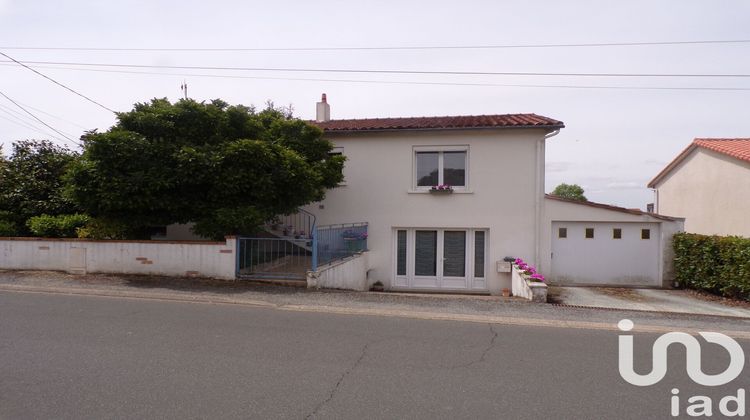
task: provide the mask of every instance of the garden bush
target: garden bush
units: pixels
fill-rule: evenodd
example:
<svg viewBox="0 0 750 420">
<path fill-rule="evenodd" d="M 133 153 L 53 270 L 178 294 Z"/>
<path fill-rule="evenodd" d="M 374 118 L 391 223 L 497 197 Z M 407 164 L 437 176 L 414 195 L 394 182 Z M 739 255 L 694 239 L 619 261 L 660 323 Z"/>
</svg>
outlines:
<svg viewBox="0 0 750 420">
<path fill-rule="evenodd" d="M 16 236 L 17 232 L 16 226 L 13 222 L 5 220 L 0 219 L 0 237 L 7 237 Z"/>
<path fill-rule="evenodd" d="M 89 219 L 87 215 L 81 214 L 73 214 L 53 216 L 44 214 L 30 218 L 27 222 L 27 226 L 34 236 L 47 237 L 52 237 L 69 238 L 77 236 L 77 229 L 85 226 Z"/>
<path fill-rule="evenodd" d="M 127 224 L 115 221 L 96 218 L 90 218 L 86 225 L 77 229 L 77 236 L 81 238 L 103 240 L 121 240 L 128 239 L 129 233 Z"/>
<path fill-rule="evenodd" d="M 750 300 L 750 238 L 713 236 L 685 233 L 674 234 L 673 242 L 675 255 L 675 275 L 678 282 L 686 287 L 705 291 L 724 296 Z"/>
</svg>

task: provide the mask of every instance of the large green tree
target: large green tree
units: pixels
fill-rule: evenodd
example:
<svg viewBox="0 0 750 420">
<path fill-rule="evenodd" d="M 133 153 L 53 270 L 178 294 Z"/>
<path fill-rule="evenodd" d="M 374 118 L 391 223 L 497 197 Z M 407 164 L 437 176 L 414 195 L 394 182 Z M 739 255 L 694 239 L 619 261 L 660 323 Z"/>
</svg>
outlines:
<svg viewBox="0 0 750 420">
<path fill-rule="evenodd" d="M 580 186 L 576 184 L 572 184 L 560 183 L 552 192 L 552 194 L 560 197 L 572 200 L 581 201 L 588 201 L 584 194 L 584 189 Z"/>
<path fill-rule="evenodd" d="M 327 191 L 342 182 L 343 157 L 329 155 L 333 145 L 322 138 L 321 130 L 270 105 L 262 111 L 240 105 L 230 106 L 219 99 L 207 103 L 185 100 L 172 103 L 166 99 L 155 99 L 150 102 L 136 104 L 132 111 L 118 114 L 118 123 L 105 133 L 91 132 L 84 136 L 84 154 L 70 171 L 68 194 L 92 217 L 127 224 L 133 233 L 144 226 L 196 222 L 195 233 L 217 238 L 224 235 L 251 232 L 275 215 L 288 213 L 305 204 L 322 199 Z"/>
<path fill-rule="evenodd" d="M 29 233 L 25 223 L 29 218 L 45 214 L 52 216 L 76 212 L 77 208 L 74 203 L 63 195 L 64 177 L 67 170 L 78 157 L 75 152 L 46 140 L 26 140 L 13 143 L 11 154 L 8 159 L 0 159 L 0 223 L 4 234 L 25 235 Z"/>
</svg>

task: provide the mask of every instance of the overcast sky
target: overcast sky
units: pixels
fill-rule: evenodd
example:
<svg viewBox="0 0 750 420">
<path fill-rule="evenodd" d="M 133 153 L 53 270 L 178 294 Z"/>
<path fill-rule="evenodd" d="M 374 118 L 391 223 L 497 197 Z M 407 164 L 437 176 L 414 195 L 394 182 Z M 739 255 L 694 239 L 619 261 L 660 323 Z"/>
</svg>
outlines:
<svg viewBox="0 0 750 420">
<path fill-rule="evenodd" d="M 643 46 L 479 49 L 193 52 L 27 50 L 8 47 L 187 48 L 264 48 L 516 45 L 728 40 L 750 40 L 750 1 L 463 1 L 224 1 L 66 1 L 0 0 L 0 51 L 22 61 L 268 68 L 574 73 L 750 74 L 750 43 Z M 567 127 L 547 143 L 547 191 L 561 182 L 582 184 L 590 200 L 643 209 L 654 198 L 646 183 L 695 137 L 750 137 L 750 91 L 590 89 L 583 86 L 750 88 L 750 78 L 513 76 L 439 75 L 152 69 L 38 64 L 34 68 L 114 110 L 131 110 L 132 104 L 163 96 L 177 101 L 183 80 L 187 81 L 190 97 L 201 101 L 219 97 L 231 103 L 263 105 L 266 100 L 294 107 L 297 117 L 312 118 L 321 92 L 327 92 L 333 118 L 351 118 L 519 113 L 531 112 L 562 120 Z M 86 128 L 105 130 L 115 122 L 113 114 L 13 63 L 0 62 L 0 90 L 57 129 L 76 139 Z M 50 130 L 15 113 L 22 111 L 0 96 L 0 138 L 6 153 L 14 140 L 49 137 Z M 492 86 L 488 85 L 580 86 L 576 88 Z M 237 79 L 194 75 L 243 76 Z M 112 70 L 157 74 L 117 73 Z M 512 187 L 513 180 L 497 180 Z"/>
</svg>

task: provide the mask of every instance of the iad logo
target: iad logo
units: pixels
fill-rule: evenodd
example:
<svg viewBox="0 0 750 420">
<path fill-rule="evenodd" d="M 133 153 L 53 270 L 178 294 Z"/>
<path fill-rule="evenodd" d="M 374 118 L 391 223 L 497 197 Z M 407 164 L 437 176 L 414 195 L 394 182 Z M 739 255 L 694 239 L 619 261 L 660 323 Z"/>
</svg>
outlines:
<svg viewBox="0 0 750 420">
<path fill-rule="evenodd" d="M 673 344 L 682 344 L 686 350 L 686 370 L 688 375 L 695 383 L 705 386 L 718 386 L 727 384 L 738 377 L 742 372 L 745 362 L 745 356 L 742 348 L 734 339 L 721 333 L 709 332 L 700 332 L 699 335 L 708 342 L 722 346 L 730 355 L 729 366 L 722 372 L 718 374 L 705 374 L 701 368 L 701 344 L 696 338 L 686 333 L 678 332 L 672 332 L 661 335 L 653 344 L 652 353 L 652 369 L 650 373 L 642 375 L 635 372 L 633 368 L 633 335 L 619 335 L 619 372 L 622 378 L 632 385 L 639 386 L 648 386 L 656 384 L 664 378 L 667 372 L 667 355 L 669 346 Z M 719 411 L 725 416 L 745 416 L 745 389 L 739 389 L 736 396 L 730 395 L 721 399 L 719 403 Z M 686 408 L 686 413 L 691 416 L 712 416 L 712 400 L 706 396 L 692 396 L 687 401 L 691 404 Z M 671 402 L 671 416 L 679 416 L 679 389 L 673 388 Z M 633 330 L 634 324 L 631 320 L 623 319 L 618 324 L 618 328 L 622 331 L 627 332 Z M 729 407 L 729 403 L 734 403 L 737 407 L 732 411 Z"/>
</svg>

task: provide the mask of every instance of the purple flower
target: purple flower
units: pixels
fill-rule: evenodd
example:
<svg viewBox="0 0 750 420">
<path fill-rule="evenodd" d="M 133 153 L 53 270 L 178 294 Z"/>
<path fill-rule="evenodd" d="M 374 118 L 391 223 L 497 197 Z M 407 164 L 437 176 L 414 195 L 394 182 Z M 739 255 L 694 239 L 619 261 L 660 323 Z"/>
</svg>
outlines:
<svg viewBox="0 0 750 420">
<path fill-rule="evenodd" d="M 530 280 L 533 281 L 541 282 L 545 282 L 545 277 L 542 275 L 537 273 L 530 275 Z"/>
<path fill-rule="evenodd" d="M 522 259 L 518 258 L 517 257 L 514 261 L 514 264 L 519 265 L 524 264 L 524 261 Z"/>
</svg>

